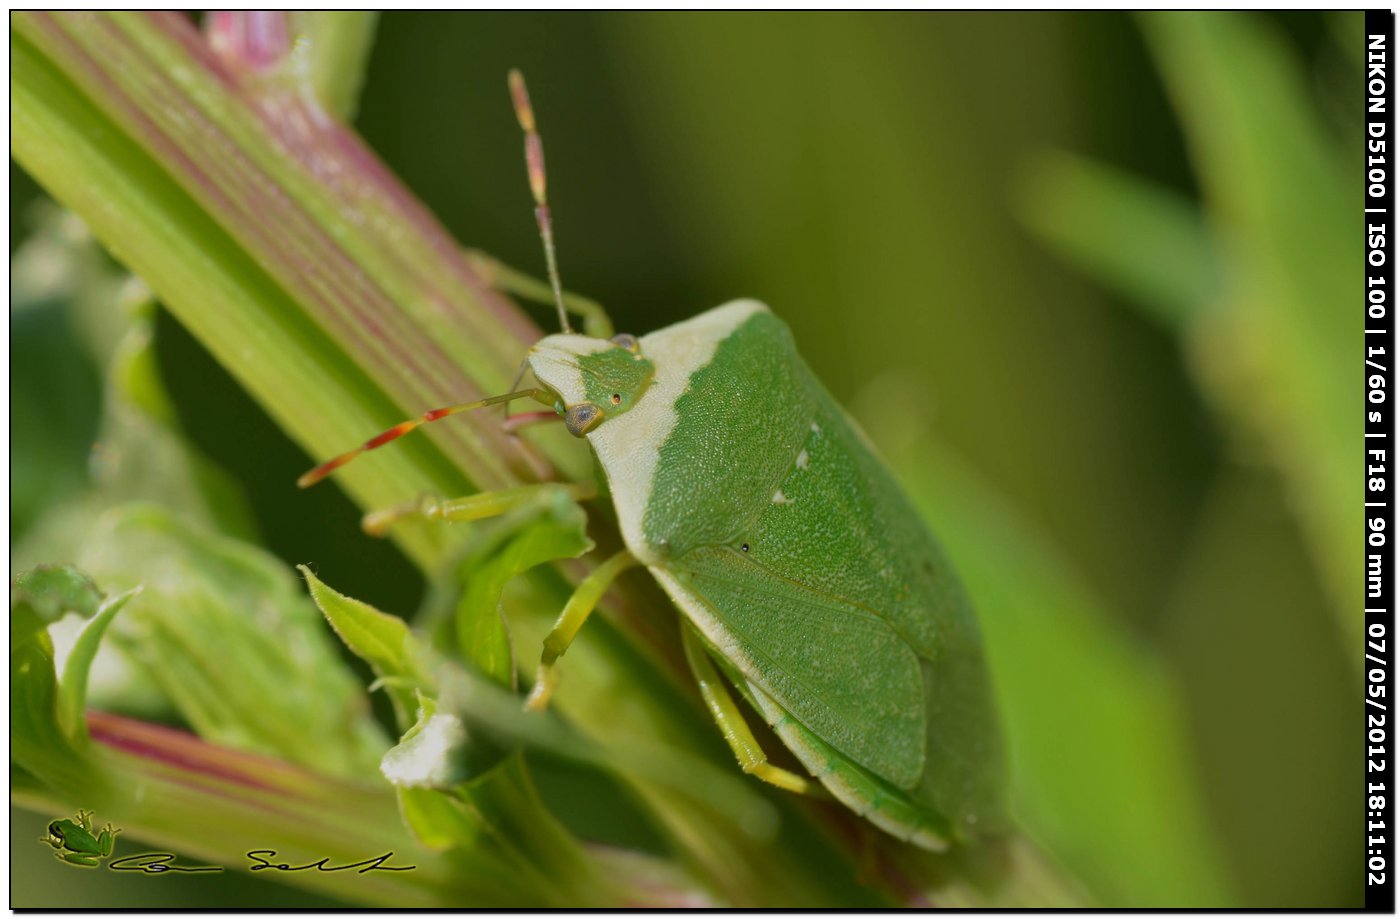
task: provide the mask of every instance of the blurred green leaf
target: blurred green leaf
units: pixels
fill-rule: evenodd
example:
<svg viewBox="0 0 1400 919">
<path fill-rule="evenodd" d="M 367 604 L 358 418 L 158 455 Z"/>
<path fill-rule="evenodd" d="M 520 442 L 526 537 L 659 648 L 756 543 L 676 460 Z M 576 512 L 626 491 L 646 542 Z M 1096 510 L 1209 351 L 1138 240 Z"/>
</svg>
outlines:
<svg viewBox="0 0 1400 919">
<path fill-rule="evenodd" d="M 145 586 L 111 634 L 115 645 L 149 675 L 185 720 L 207 739 L 240 749 L 273 755 L 335 775 L 371 775 L 387 743 L 372 717 L 363 691 L 334 648 L 315 609 L 282 564 L 261 550 L 201 529 L 154 505 L 130 505 L 108 511 L 90 531 L 81 556 L 83 566 L 103 583 L 119 589 Z"/>
<path fill-rule="evenodd" d="M 905 465 L 917 500 L 947 542 L 954 563 L 977 602 L 1010 742 L 1016 802 L 1029 830 L 1084 875 L 1109 905 L 1230 905 L 1230 898 L 1195 778 L 1190 736 L 1176 689 L 1158 661 L 1111 624 L 1113 620 L 1058 555 L 1030 531 L 968 471 L 926 444 L 918 459 Z M 1088 757 L 1070 751 L 1093 751 Z"/>
<path fill-rule="evenodd" d="M 1178 228 L 1197 222 L 1199 239 L 1188 247 L 1163 227 L 1165 202 L 1143 209 L 1144 183 L 1064 156 L 1048 157 L 1021 201 L 1027 221 L 1066 254 L 1152 312 L 1180 317 L 1171 323 L 1234 451 L 1196 522 L 1170 593 L 1173 600 L 1159 638 L 1174 656 L 1196 714 L 1201 774 L 1212 795 L 1212 822 L 1228 855 L 1237 895 L 1249 902 L 1329 903 L 1359 875 L 1329 857 L 1352 831 L 1325 794 L 1279 807 L 1305 771 L 1322 788 L 1346 770 L 1327 744 L 1262 783 L 1236 765 L 1259 750 L 1287 747 L 1297 736 L 1324 737 L 1345 694 L 1343 670 L 1357 666 L 1312 627 L 1324 605 L 1313 584 L 1325 585 L 1336 633 L 1346 642 L 1360 636 L 1362 596 L 1351 550 L 1362 510 L 1354 495 L 1352 445 L 1360 442 L 1360 415 L 1352 410 L 1354 352 L 1362 338 L 1361 312 L 1351 307 L 1356 271 L 1348 243 L 1355 226 L 1345 151 L 1361 149 L 1352 85 L 1360 80 L 1361 14 L 1354 12 L 1327 16 L 1341 59 L 1307 62 L 1276 21 L 1254 13 L 1144 13 L 1139 19 L 1176 109 L 1201 191 L 1197 218 L 1170 204 Z M 1219 703 L 1223 694 L 1278 684 L 1242 728 Z M 1271 477 L 1249 467 L 1263 461 L 1280 471 L 1285 494 L 1271 494 Z M 1292 549 L 1294 520 L 1310 548 L 1311 566 Z M 1215 284 L 1200 286 L 1202 244 L 1215 268 Z M 1262 848 L 1250 843 L 1284 811 L 1288 816 Z M 1281 883 L 1277 873 L 1281 863 L 1299 866 Z M 1260 629 L 1274 636 L 1260 647 Z"/>
<path fill-rule="evenodd" d="M 88 779 L 83 735 L 75 736 L 63 728 L 60 714 L 61 698 L 54 664 L 54 650 L 42 617 L 27 591 L 12 589 L 10 616 L 10 737 L 12 762 L 42 781 L 71 782 Z M 43 595 L 43 585 L 37 585 L 39 597 Z M 51 605 L 48 601 L 40 600 L 41 607 Z"/>
<path fill-rule="evenodd" d="M 52 506 L 68 499 L 87 485 L 89 451 L 97 430 L 100 401 L 100 379 L 92 345 L 93 334 L 69 306 L 76 301 L 94 297 L 110 303 L 111 264 L 95 245 L 82 245 L 90 236 L 77 218 L 44 201 L 28 209 L 29 235 L 11 257 L 10 316 L 12 374 L 16 384 L 10 398 L 11 422 L 15 433 L 11 454 L 11 541 L 18 544 Z M 20 560 L 21 569 L 39 559 Z"/>
<path fill-rule="evenodd" d="M 14 719 L 16 724 L 29 726 L 12 734 L 12 741 L 25 732 L 53 741 L 53 750 L 33 749 L 26 755 L 13 758 L 26 769 L 36 770 L 35 763 L 54 756 L 79 762 L 85 760 L 88 737 L 85 713 L 89 704 L 88 684 L 100 651 L 112 653 L 100 645 L 116 613 L 140 590 L 136 588 L 114 597 L 106 597 L 91 579 L 74 565 L 43 565 L 17 576 L 11 592 L 12 644 L 12 701 L 27 700 L 21 707 L 27 716 Z M 74 776 L 61 770 L 57 781 L 72 781 Z M 101 776 L 94 771 L 94 785 L 101 788 Z M 36 619 L 41 633 L 29 634 Z M 38 770 L 38 776 L 50 775 L 50 767 Z"/>
<path fill-rule="evenodd" d="M 1066 257 L 1121 290 L 1167 328 L 1185 334 L 1196 319 L 1218 299 L 1221 284 L 1219 260 L 1198 210 L 1184 197 L 1127 173 L 1080 157 L 1059 153 L 1041 156 L 1024 177 L 1018 198 L 1025 222 L 1058 248 Z"/>
<path fill-rule="evenodd" d="M 66 613 L 71 612 L 90 619 L 102 603 L 102 593 L 87 575 L 73 565 L 41 565 L 18 575 L 12 589 L 12 605 L 18 595 L 46 623 L 53 623 Z"/>
<path fill-rule="evenodd" d="M 144 285 L 131 281 L 119 301 L 105 305 L 110 312 L 114 306 L 127 323 L 113 350 L 108 374 L 110 382 L 100 445 L 101 464 L 97 468 L 97 485 L 106 501 L 142 499 L 155 500 L 183 511 L 228 535 L 254 541 L 258 531 L 249 511 L 243 487 L 220 466 L 195 447 L 180 425 L 174 405 L 160 372 L 156 347 L 156 303 Z"/>
<path fill-rule="evenodd" d="M 1239 902 L 1322 908 L 1361 908 L 1364 890 L 1362 861 L 1336 840 L 1363 837 L 1365 816 L 1354 802 L 1356 758 L 1353 720 L 1337 716 L 1356 700 L 1357 665 L 1334 621 L 1325 615 L 1326 593 L 1310 563 L 1305 535 L 1292 518 L 1281 476 L 1270 468 L 1230 466 L 1222 474 L 1182 560 L 1177 582 L 1168 600 L 1173 614 L 1160 638 L 1164 646 L 1189 648 L 1178 673 L 1183 695 L 1199 711 L 1220 710 L 1220 718 L 1193 718 L 1193 734 L 1200 747 L 1198 768 L 1224 864 L 1232 874 Z M 1270 762 L 1265 770 L 1239 750 L 1258 751 Z M 1279 863 L 1309 865 L 1311 870 L 1280 873 Z M 1244 692 L 1241 687 L 1268 687 L 1268 692 Z"/>
<path fill-rule="evenodd" d="M 603 873 L 576 840 L 554 819 L 535 793 L 519 755 L 515 753 L 485 775 L 447 789 L 399 788 L 401 809 L 421 843 L 445 850 L 448 858 L 469 859 L 473 869 L 487 877 L 510 879 L 524 902 L 568 908 L 612 906 L 627 902 L 632 885 L 631 877 Z"/>
<path fill-rule="evenodd" d="M 83 340 L 80 352 L 68 360 L 106 365 L 107 384 L 99 432 L 87 436 L 83 449 L 66 452 L 62 462 L 53 462 L 53 479 L 67 484 L 58 495 L 51 494 L 52 480 L 38 491 L 46 496 L 44 508 L 12 552 L 12 559 L 22 566 L 50 558 L 73 557 L 92 520 L 109 507 L 134 500 L 155 500 L 233 535 L 252 537 L 255 532 L 241 487 L 191 444 L 180 428 L 156 363 L 154 335 L 156 305 L 146 287 L 114 266 L 91 235 L 69 214 L 54 213 L 46 217 L 15 258 L 21 308 L 30 316 L 44 315 L 73 326 Z M 50 462 L 26 435 L 16 446 L 20 466 Z M 76 455 L 85 459 L 76 482 L 64 470 Z M 28 405 L 37 398 L 30 388 L 17 396 L 19 405 Z M 31 425 L 41 443 L 49 439 L 45 424 Z M 51 414 L 65 417 L 66 409 Z"/>
<path fill-rule="evenodd" d="M 117 612 L 141 590 L 137 587 L 117 596 L 104 599 L 80 632 L 64 663 L 59 692 L 59 720 L 68 736 L 86 736 L 87 729 L 85 719 L 88 677 L 102 639 Z"/>
<path fill-rule="evenodd" d="M 1220 403 L 1260 439 L 1288 480 L 1345 635 L 1360 636 L 1361 581 L 1354 573 L 1353 535 L 1361 531 L 1362 510 L 1355 498 L 1353 445 L 1361 440 L 1361 414 L 1350 410 L 1355 400 L 1354 351 L 1362 336 L 1362 311 L 1348 306 L 1355 294 L 1354 204 L 1342 150 L 1360 148 L 1359 126 L 1344 146 L 1319 118 L 1307 78 L 1277 29 L 1256 15 L 1236 13 L 1145 15 L 1142 21 L 1184 125 L 1204 193 L 1209 222 L 1229 257 L 1220 323 L 1197 332 L 1196 355 L 1202 372 Z"/>
<path fill-rule="evenodd" d="M 1277 30 L 1259 17 L 1242 13 L 1178 13 L 1144 15 L 1141 20 L 1178 110 L 1203 190 L 1202 215 L 1195 218 L 1181 202 L 1110 169 L 1062 157 L 1048 158 L 1027 188 L 1022 207 L 1031 225 L 1096 274 L 1123 288 L 1179 332 L 1204 390 L 1233 425 L 1230 431 L 1248 452 L 1256 442 L 1286 476 L 1343 631 L 1359 636 L 1360 583 L 1353 571 L 1349 535 L 1359 531 L 1361 509 L 1353 499 L 1351 445 L 1360 437 L 1360 415 L 1345 410 L 1353 398 L 1352 352 L 1361 334 L 1360 311 L 1345 308 L 1355 271 L 1347 244 L 1352 220 L 1340 145 L 1321 118 L 1311 88 Z"/>
</svg>

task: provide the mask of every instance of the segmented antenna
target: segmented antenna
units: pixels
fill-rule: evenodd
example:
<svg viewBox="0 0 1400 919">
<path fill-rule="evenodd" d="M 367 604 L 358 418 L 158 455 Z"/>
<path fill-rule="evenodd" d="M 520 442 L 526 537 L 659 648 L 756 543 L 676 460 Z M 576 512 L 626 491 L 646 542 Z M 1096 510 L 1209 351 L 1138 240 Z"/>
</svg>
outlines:
<svg viewBox="0 0 1400 919">
<path fill-rule="evenodd" d="M 526 389 L 484 399 L 431 410 L 416 418 L 404 421 L 375 436 L 360 446 L 333 458 L 302 475 L 297 483 L 300 488 L 306 488 L 319 482 L 335 470 L 366 452 L 376 449 L 428 423 L 456 414 L 522 398 L 532 398 L 544 404 L 551 404 L 554 398 L 544 390 Z"/>
<path fill-rule="evenodd" d="M 531 191 L 536 204 L 535 214 L 545 252 L 549 279 L 553 292 L 563 333 L 572 333 L 565 309 L 553 237 L 551 212 L 547 203 L 545 163 L 541 139 L 536 129 L 535 119 L 524 78 L 519 69 L 512 69 L 507 77 L 517 118 L 525 137 L 525 156 Z"/>
</svg>

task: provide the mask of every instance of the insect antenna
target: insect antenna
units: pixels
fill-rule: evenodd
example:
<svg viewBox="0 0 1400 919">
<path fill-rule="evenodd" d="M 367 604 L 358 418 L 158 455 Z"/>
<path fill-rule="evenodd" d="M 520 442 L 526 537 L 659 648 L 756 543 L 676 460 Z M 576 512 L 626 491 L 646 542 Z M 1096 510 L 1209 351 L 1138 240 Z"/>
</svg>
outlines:
<svg viewBox="0 0 1400 919">
<path fill-rule="evenodd" d="M 334 457 L 302 475 L 297 483 L 300 488 L 306 488 L 319 482 L 335 470 L 361 455 L 395 440 L 425 424 L 453 415 L 522 398 L 531 398 L 545 405 L 553 405 L 554 398 L 548 392 L 538 389 L 524 389 L 492 397 L 431 410 L 418 417 L 404 421 L 386 430 L 353 449 Z"/>
<path fill-rule="evenodd" d="M 562 330 L 572 334 L 565 307 L 553 236 L 551 211 L 547 203 L 545 166 L 542 143 L 536 128 L 534 115 L 523 76 L 518 69 L 511 69 L 508 78 L 514 109 L 525 139 L 525 156 L 530 187 L 536 204 L 535 214 L 546 257 L 549 279 Z M 326 461 L 298 478 L 298 487 L 310 487 L 362 454 L 378 448 L 426 424 L 451 415 L 499 404 L 509 413 L 509 402 L 527 397 L 548 406 L 553 406 L 554 397 L 543 389 L 523 389 L 484 399 L 431 410 L 418 417 L 404 421 L 384 431 L 357 447 Z M 533 413 L 516 424 L 520 426 L 544 419 L 547 413 Z M 512 388 L 519 385 L 527 366 L 523 362 Z"/>
<path fill-rule="evenodd" d="M 512 69 L 507 77 L 517 119 L 525 136 L 525 156 L 530 187 L 536 205 L 535 214 L 545 253 L 548 273 L 563 333 L 572 333 L 565 308 L 553 236 L 551 211 L 547 203 L 545 163 L 541 139 L 536 129 L 535 118 L 523 76 L 518 69 Z"/>
</svg>

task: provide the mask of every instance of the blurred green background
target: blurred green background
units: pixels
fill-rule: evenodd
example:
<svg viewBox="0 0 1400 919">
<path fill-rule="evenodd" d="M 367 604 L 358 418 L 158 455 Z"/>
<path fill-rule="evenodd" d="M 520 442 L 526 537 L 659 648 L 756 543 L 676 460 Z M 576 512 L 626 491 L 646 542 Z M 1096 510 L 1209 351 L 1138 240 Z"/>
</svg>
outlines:
<svg viewBox="0 0 1400 919">
<path fill-rule="evenodd" d="M 536 273 L 541 260 L 503 75 L 515 65 L 528 75 L 549 159 L 550 189 L 565 285 L 605 303 L 620 329 L 644 333 L 740 295 L 765 299 L 791 326 L 806 360 L 892 456 L 928 436 L 975 473 L 1057 552 L 1061 566 L 1179 686 L 1220 875 L 1240 904 L 1359 906 L 1361 875 L 1353 634 L 1359 634 L 1359 571 L 1336 573 L 1353 556 L 1351 508 L 1330 503 L 1337 447 L 1360 443 L 1353 380 L 1335 369 L 1360 343 L 1348 178 L 1360 151 L 1360 14 L 1211 15 L 1204 27 L 1118 14 L 388 14 L 381 17 L 356 127 L 459 240 Z M 243 484 L 264 542 L 290 564 L 311 560 L 336 588 L 386 609 L 412 610 L 424 590 L 421 577 L 390 544 L 360 537 L 355 508 L 333 488 L 295 497 L 290 485 L 308 462 L 186 332 L 163 316 L 156 332 L 162 368 L 189 436 Z M 84 480 L 102 398 L 96 362 L 60 306 L 12 315 L 13 538 L 17 544 L 54 496 Z M 74 876 L 17 831 L 12 866 L 15 906 Z M 24 240 L 38 189 L 12 166 L 11 246 Z M 986 559 L 1014 580 L 1017 556 Z M 1097 800 L 1095 806 L 1132 813 L 1133 800 Z"/>
</svg>

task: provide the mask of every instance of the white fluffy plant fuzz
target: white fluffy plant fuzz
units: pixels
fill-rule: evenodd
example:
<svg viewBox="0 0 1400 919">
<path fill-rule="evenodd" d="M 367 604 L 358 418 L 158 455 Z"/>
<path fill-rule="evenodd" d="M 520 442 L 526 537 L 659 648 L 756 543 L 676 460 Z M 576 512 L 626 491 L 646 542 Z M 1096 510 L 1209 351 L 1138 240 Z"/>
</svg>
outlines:
<svg viewBox="0 0 1400 919">
<path fill-rule="evenodd" d="M 418 788 L 440 788 L 449 787 L 463 780 L 461 754 L 467 742 L 467 730 L 461 719 L 453 715 L 434 712 L 399 744 L 386 753 L 381 763 L 381 772 L 388 781 L 399 787 Z"/>
</svg>

